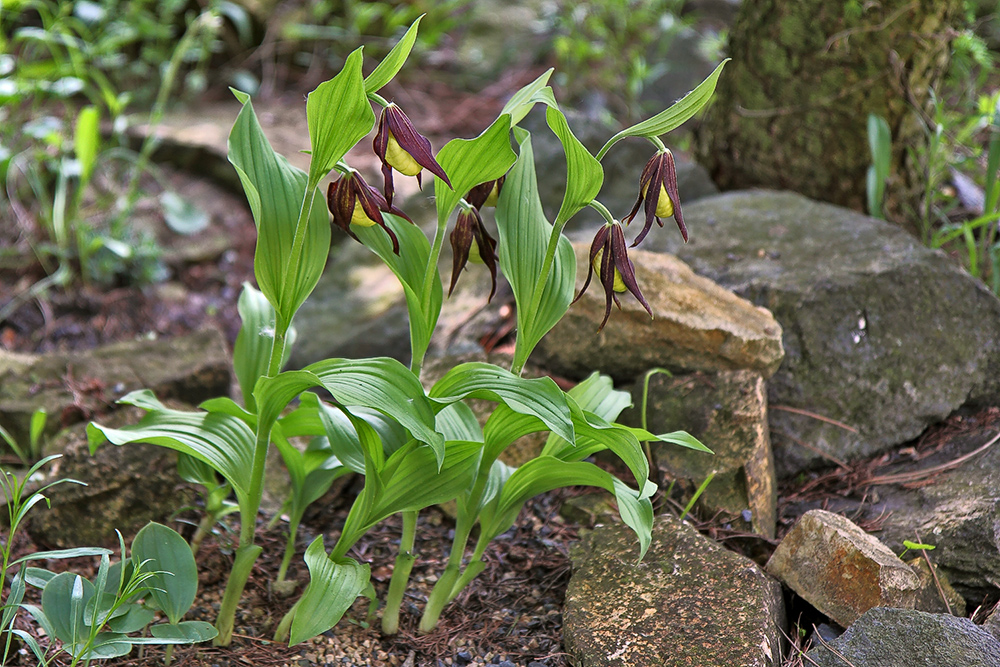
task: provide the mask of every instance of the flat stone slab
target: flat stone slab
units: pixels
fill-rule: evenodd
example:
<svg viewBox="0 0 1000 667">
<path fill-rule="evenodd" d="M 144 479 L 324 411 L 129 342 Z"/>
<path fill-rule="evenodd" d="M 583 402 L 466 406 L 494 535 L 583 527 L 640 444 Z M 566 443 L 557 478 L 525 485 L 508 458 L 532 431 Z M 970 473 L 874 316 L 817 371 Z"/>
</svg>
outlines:
<svg viewBox="0 0 1000 667">
<path fill-rule="evenodd" d="M 847 628 L 862 614 L 874 607 L 885 606 L 913 609 L 920 586 L 919 577 L 887 547 L 844 517 L 821 510 L 811 510 L 802 516 L 780 543 L 767 564 L 767 571 L 782 581 L 817 609 L 842 626 Z"/>
<path fill-rule="evenodd" d="M 223 334 L 216 329 L 206 329 L 188 335 L 170 338 L 125 341 L 89 350 L 39 355 L 9 355 L 0 350 L 0 422 L 19 442 L 26 442 L 32 413 L 38 408 L 44 408 L 49 416 L 47 428 L 52 431 L 88 419 L 95 413 L 105 410 L 124 394 L 137 389 L 151 388 L 160 398 L 177 399 L 193 406 L 206 399 L 229 394 L 231 381 L 231 359 Z"/>
<path fill-rule="evenodd" d="M 755 190 L 729 193 L 700 200 L 683 208 L 691 239 L 685 246 L 676 234 L 650 234 L 641 247 L 675 254 L 697 271 L 757 305 L 768 308 L 782 327 L 785 361 L 769 383 L 770 421 L 779 475 L 785 477 L 823 462 L 822 455 L 797 443 L 806 442 L 823 454 L 843 460 L 870 455 L 911 439 L 967 402 L 988 403 L 997 400 L 1000 377 L 1000 301 L 980 282 L 970 277 L 954 260 L 928 248 L 898 227 L 840 207 L 819 203 L 793 193 Z M 854 431 L 802 414 L 772 409 L 778 405 L 802 410 L 843 422 Z"/>
<path fill-rule="evenodd" d="M 618 295 L 623 310 L 615 309 L 603 331 L 596 333 L 605 313 L 605 295 L 596 277 L 582 298 L 571 306 L 565 317 L 542 340 L 536 350 L 539 364 L 570 377 L 582 378 L 597 369 L 621 381 L 631 381 L 650 368 L 659 366 L 681 371 L 705 371 L 751 369 L 769 378 L 782 362 L 781 328 L 767 310 L 757 307 L 707 279 L 697 275 L 682 261 L 670 255 L 633 250 L 628 254 L 633 262 L 638 283 L 653 312 L 653 320 L 631 294 Z M 589 244 L 574 244 L 577 261 L 577 291 L 583 287 L 589 264 Z"/>
<path fill-rule="evenodd" d="M 848 664 L 858 667 L 995 667 L 1000 664 L 1000 643 L 987 630 L 974 624 L 971 620 L 944 614 L 933 614 L 917 611 L 882 607 L 872 609 L 859 618 L 842 636 L 828 642 L 829 646 L 818 646 L 807 652 L 808 664 L 818 667 L 843 667 Z"/>
<path fill-rule="evenodd" d="M 606 525 L 593 530 L 572 555 L 574 571 L 565 596 L 563 633 L 566 649 L 577 667 L 628 667 L 725 665 L 735 667 L 769 667 L 781 664 L 782 629 L 786 621 L 781 587 L 750 560 L 730 551 L 668 515 L 656 517 L 651 546 L 642 562 L 638 562 L 638 546 L 633 532 L 623 525 Z"/>
</svg>

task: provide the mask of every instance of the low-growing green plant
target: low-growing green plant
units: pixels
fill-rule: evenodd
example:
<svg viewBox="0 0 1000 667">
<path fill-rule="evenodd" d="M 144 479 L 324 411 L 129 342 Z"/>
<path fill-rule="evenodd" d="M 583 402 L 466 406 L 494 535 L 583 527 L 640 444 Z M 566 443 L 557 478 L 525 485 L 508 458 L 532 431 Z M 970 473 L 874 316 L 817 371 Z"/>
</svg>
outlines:
<svg viewBox="0 0 1000 667">
<path fill-rule="evenodd" d="M 534 346 L 562 317 L 573 302 L 577 259 L 562 229 L 573 216 L 589 205 L 605 218 L 592 243 L 587 287 L 595 270 L 606 295 L 605 323 L 619 294 L 628 291 L 652 314 L 637 282 L 622 230 L 644 208 L 644 226 L 634 243 L 640 242 L 660 218 L 673 216 L 686 240 L 672 156 L 658 138 L 696 114 L 710 99 L 723 66 L 674 106 L 611 137 L 595 157 L 575 138 L 547 83 L 551 70 L 513 95 L 496 120 L 475 139 L 453 139 L 435 155 L 400 108 L 378 94 L 405 63 L 415 40 L 419 19 L 367 78 L 363 76 L 361 48 L 351 54 L 340 72 L 306 98 L 311 160 L 308 172 L 297 170 L 271 148 L 260 127 L 248 95 L 233 91 L 243 106 L 229 138 L 230 159 L 244 186 L 258 230 L 254 269 L 261 298 L 247 287 L 241 300 L 243 324 L 233 363 L 245 403 L 219 397 L 202 404 L 196 413 L 168 409 L 148 391 L 133 392 L 120 401 L 147 410 L 138 424 L 116 429 L 91 423 L 88 430 L 92 451 L 106 440 L 116 445 L 142 441 L 174 449 L 212 466 L 232 487 L 240 510 L 240 540 L 217 620 L 218 645 L 231 642 L 235 612 L 252 567 L 261 551 L 254 535 L 268 449 L 275 441 L 296 477 L 290 507 L 310 499 L 329 477 L 310 483 L 309 472 L 329 474 L 339 465 L 364 476 L 364 485 L 330 551 L 320 535 L 304 552 L 311 580 L 276 632 L 276 639 L 298 643 L 334 626 L 360 594 L 373 596 L 369 566 L 347 555 L 368 530 L 394 513 L 402 516 L 403 532 L 383 615 L 383 631 L 395 632 L 412 562 L 420 509 L 457 499 L 460 513 L 449 563 L 426 607 L 421 630 L 432 630 L 443 607 L 483 568 L 482 554 L 491 541 L 511 526 L 527 499 L 565 485 L 594 485 L 615 494 L 622 520 L 636 532 L 642 556 L 649 544 L 653 516 L 650 498 L 656 489 L 640 441 L 661 441 L 708 451 L 689 434 L 654 434 L 613 422 L 624 403 L 607 378 L 596 377 L 567 394 L 550 378 L 520 377 Z M 379 256 L 401 281 L 410 317 L 411 367 L 389 358 L 325 359 L 299 370 L 281 371 L 291 346 L 292 320 L 325 269 L 331 237 L 330 213 L 334 224 Z M 437 265 L 451 216 L 458 208 L 458 221 L 450 236 L 454 257 L 452 287 L 468 261 L 483 260 L 495 283 L 497 266 L 509 282 L 517 305 L 517 335 L 510 370 L 478 361 L 454 366 L 426 390 L 419 379 L 445 294 Z M 639 178 L 639 199 L 620 222 L 596 198 L 604 179 L 600 160 L 617 142 L 630 136 L 649 139 L 656 151 Z M 539 200 L 530 133 L 517 125 L 537 104 L 543 107 L 548 125 L 565 150 L 568 167 L 564 199 L 554 222 L 546 220 Z M 394 203 L 393 177 L 418 176 L 424 168 L 433 174 L 437 223 L 431 240 Z M 372 103 L 382 109 L 373 146 L 382 163 L 384 190 L 373 189 L 342 158 L 377 125 Z M 552 433 L 541 455 L 515 469 L 498 462 L 499 455 L 518 438 L 536 432 Z M 585 459 L 605 449 L 622 459 L 634 487 Z M 291 437 L 320 437 L 316 468 L 307 463 L 311 452 L 291 454 Z M 494 406 L 482 427 L 467 401 L 490 401 Z M 494 203 L 498 240 L 486 228 L 481 213 Z M 317 188 L 331 171 L 338 174 L 324 204 Z M 466 545 L 475 526 L 480 527 L 475 549 L 463 570 Z M 307 392 L 317 387 L 325 391 L 324 401 Z"/>
<path fill-rule="evenodd" d="M 41 456 L 44 431 L 48 415 L 44 408 L 39 408 L 33 412 L 29 422 L 29 440 L 27 448 L 18 443 L 16 439 L 2 426 L 0 426 L 0 436 L 21 460 L 23 464 L 27 466 L 33 461 L 37 461 Z"/>
<path fill-rule="evenodd" d="M 132 555 L 128 557 L 124 539 L 118 534 L 122 560 L 111 565 L 109 551 L 104 549 L 94 582 L 71 572 L 53 573 L 44 569 L 29 567 L 23 574 L 23 582 L 41 589 L 41 606 L 22 604 L 49 637 L 60 641 L 60 648 L 45 651 L 35 639 L 26 633 L 21 634 L 41 665 L 48 665 L 59 652 L 69 653 L 71 667 L 79 662 L 120 657 L 129 653 L 135 645 L 166 644 L 165 663 L 169 665 L 172 645 L 208 641 L 217 634 L 211 624 L 201 621 L 180 621 L 194 601 L 198 582 L 196 565 L 190 547 L 180 535 L 166 526 L 150 522 L 133 539 Z M 152 624 L 158 610 L 169 619 L 166 624 Z M 151 636 L 129 636 L 146 629 Z"/>
</svg>

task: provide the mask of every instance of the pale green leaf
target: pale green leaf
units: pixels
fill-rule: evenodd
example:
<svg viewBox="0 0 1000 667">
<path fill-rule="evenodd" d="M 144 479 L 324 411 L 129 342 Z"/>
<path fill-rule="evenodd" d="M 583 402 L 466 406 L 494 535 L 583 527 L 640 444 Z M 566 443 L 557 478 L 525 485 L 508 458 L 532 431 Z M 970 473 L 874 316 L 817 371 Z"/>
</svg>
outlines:
<svg viewBox="0 0 1000 667">
<path fill-rule="evenodd" d="M 129 604 L 125 606 L 123 615 L 110 619 L 106 627 L 109 631 L 117 633 L 126 634 L 139 631 L 146 627 L 156 616 L 156 611 L 137 604 Z"/>
<path fill-rule="evenodd" d="M 71 572 L 64 572 L 52 578 L 45 586 L 42 592 L 42 610 L 57 638 L 65 644 L 73 646 L 84 639 L 88 631 L 86 627 L 84 614 L 86 605 L 95 594 L 94 584 Z"/>
<path fill-rule="evenodd" d="M 669 443 L 697 451 L 712 454 L 715 453 L 702 443 L 695 437 L 684 431 L 679 431 L 663 434 L 654 434 L 642 429 L 629 427 L 622 427 L 626 428 L 634 434 L 639 441 L 656 441 Z"/>
<path fill-rule="evenodd" d="M 290 165 L 284 157 L 275 153 L 262 130 L 248 98 L 246 98 L 229 137 L 229 159 L 236 169 L 249 201 L 257 228 L 257 244 L 254 263 L 255 275 L 260 289 L 275 308 L 280 318 L 287 323 L 315 286 L 325 266 L 330 244 L 329 216 L 322 196 L 314 196 L 312 206 L 305 221 L 306 227 L 302 255 L 295 258 L 290 257 L 299 214 L 304 200 L 307 181 L 306 173 Z"/>
<path fill-rule="evenodd" d="M 186 643 L 197 643 L 210 640 L 217 636 L 217 630 L 209 623 L 202 621 L 186 621 L 176 624 L 162 624 L 154 625 L 149 628 L 150 633 L 154 638 L 174 640 Z"/>
<path fill-rule="evenodd" d="M 139 531 L 132 543 L 132 557 L 136 562 L 145 563 L 145 569 L 153 574 L 146 583 L 151 589 L 150 594 L 159 609 L 163 611 L 172 625 L 178 623 L 194 602 L 198 586 L 198 571 L 192 551 L 186 540 L 171 528 L 151 521 Z"/>
<path fill-rule="evenodd" d="M 364 81 L 365 93 L 375 93 L 391 81 L 405 63 L 411 51 L 417 37 L 418 27 L 423 15 L 421 15 L 411 25 L 401 39 L 397 42 L 386 56 Z"/>
<path fill-rule="evenodd" d="M 517 158 L 510 145 L 510 116 L 502 113 L 493 124 L 474 139 L 454 139 L 446 144 L 438 153 L 437 160 L 448 175 L 452 185 L 450 189 L 440 178 L 435 177 L 435 192 L 439 227 L 444 225 L 461 198 L 476 185 L 497 179 L 507 173 Z"/>
<path fill-rule="evenodd" d="M 162 192 L 159 198 L 163 211 L 164 220 L 168 227 L 177 234 L 186 235 L 193 235 L 205 229 L 210 222 L 209 214 L 189 199 L 184 197 L 173 191 Z"/>
<path fill-rule="evenodd" d="M 530 134 L 515 128 L 515 135 L 520 141 L 520 156 L 508 175 L 499 198 L 496 214 L 499 236 L 498 248 L 501 267 L 512 288 L 517 306 L 517 335 L 514 359 L 515 367 L 522 366 L 542 336 L 560 320 L 572 300 L 575 283 L 576 261 L 572 246 L 564 236 L 559 238 L 554 260 L 537 308 L 532 303 L 543 265 L 553 226 L 545 218 L 538 192 Z"/>
<path fill-rule="evenodd" d="M 248 283 L 244 283 L 237 305 L 242 324 L 234 345 L 233 356 L 234 369 L 243 397 L 244 404 L 250 411 L 256 411 L 252 393 L 255 384 L 258 378 L 267 374 L 268 366 L 275 333 L 275 315 L 274 308 L 263 294 Z M 287 361 L 295 341 L 296 331 L 294 327 L 288 327 L 281 366 Z"/>
<path fill-rule="evenodd" d="M 436 430 L 444 435 L 446 440 L 458 440 L 483 442 L 483 431 L 473 410 L 466 404 L 459 401 L 447 406 L 436 415 Z"/>
<path fill-rule="evenodd" d="M 318 86 L 307 98 L 306 108 L 311 147 L 311 160 L 309 174 L 309 183 L 317 184 L 353 146 L 371 131 L 375 123 L 375 117 L 366 95 L 366 86 L 362 76 L 362 48 L 358 48 L 350 54 L 339 74 Z"/>
<path fill-rule="evenodd" d="M 731 59 L 727 58 L 721 62 L 713 72 L 700 84 L 683 98 L 667 109 L 653 117 L 621 131 L 614 135 L 601 149 L 597 155 L 597 160 L 601 159 L 613 145 L 623 138 L 636 136 L 641 137 L 649 137 L 660 136 L 678 127 L 692 117 L 708 103 L 714 93 L 719 76 L 724 66 Z"/>
<path fill-rule="evenodd" d="M 558 108 L 550 107 L 546 111 L 546 119 L 549 126 L 562 144 L 567 164 L 566 188 L 563 200 L 557 215 L 555 225 L 560 227 L 595 198 L 602 187 L 604 175 L 600 162 L 594 158 L 572 132 L 568 125 L 565 115 Z"/>
<path fill-rule="evenodd" d="M 546 85 L 554 70 L 550 68 L 536 79 L 519 90 L 509 99 L 500 114 L 510 114 L 512 126 L 517 125 L 527 114 L 541 98 L 543 91 L 548 91 L 551 98 L 551 89 Z M 554 97 L 551 103 L 555 103 Z"/>
<path fill-rule="evenodd" d="M 100 145 L 100 121 L 98 109 L 93 106 L 85 106 L 78 114 L 74 132 L 74 151 L 80 166 L 80 183 L 85 186 L 90 181 L 97 158 Z"/>
<path fill-rule="evenodd" d="M 546 377 L 530 379 L 522 378 L 495 365 L 479 362 L 471 362 L 452 367 L 432 388 L 428 395 L 444 405 L 468 398 L 479 398 L 503 403 L 516 412 L 533 415 L 545 423 L 547 427 L 569 441 L 574 441 L 572 419 L 565 395 L 551 378 Z"/>
<path fill-rule="evenodd" d="M 321 536 L 315 539 L 304 554 L 310 575 L 310 582 L 297 606 L 290 634 L 290 644 L 294 645 L 316 636 L 335 626 L 369 583 L 370 575 L 369 566 L 347 558 L 334 561 L 328 557 Z"/>
<path fill-rule="evenodd" d="M 398 255 L 394 252 L 392 243 L 385 231 L 377 225 L 354 229 L 358 238 L 381 259 L 398 278 L 403 289 L 408 311 L 410 326 L 411 356 L 422 358 L 429 346 L 440 311 L 443 299 L 443 289 L 439 272 L 435 270 L 427 272 L 426 268 L 429 261 L 431 248 L 426 236 L 418 227 L 407 221 L 394 215 L 383 213 L 383 219 L 399 240 L 401 250 Z M 429 303 L 424 304 L 424 296 L 427 292 L 425 281 L 429 276 L 432 281 Z"/>
</svg>

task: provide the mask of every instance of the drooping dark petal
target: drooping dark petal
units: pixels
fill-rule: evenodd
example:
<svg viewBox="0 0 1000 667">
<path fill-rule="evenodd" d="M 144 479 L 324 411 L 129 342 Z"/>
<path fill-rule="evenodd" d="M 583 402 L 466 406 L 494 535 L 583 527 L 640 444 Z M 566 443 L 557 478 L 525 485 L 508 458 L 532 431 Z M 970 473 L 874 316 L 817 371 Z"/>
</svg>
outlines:
<svg viewBox="0 0 1000 667">
<path fill-rule="evenodd" d="M 484 206 L 495 205 L 495 197 L 498 196 L 506 177 L 506 174 L 495 180 L 485 182 L 473 187 L 465 197 L 466 201 L 471 205 L 478 209 L 482 209 Z"/>
<path fill-rule="evenodd" d="M 328 186 L 327 197 L 328 209 L 331 214 L 333 222 L 343 231 L 356 240 L 359 240 L 350 228 L 350 222 L 353 212 L 353 199 L 348 199 L 348 206 L 345 206 L 343 199 L 345 192 L 349 189 L 349 185 L 346 180 L 347 176 L 343 176 Z"/>
<path fill-rule="evenodd" d="M 688 231 L 683 220 L 677 184 L 676 168 L 673 156 L 671 152 L 667 150 L 664 155 L 663 162 L 663 169 L 661 175 L 661 182 L 665 190 L 671 201 L 673 209 L 673 216 L 678 226 L 685 244 L 688 240 Z"/>
<path fill-rule="evenodd" d="M 580 299 L 588 287 L 591 281 L 594 269 L 594 258 L 602 251 L 608 232 L 608 225 L 603 225 L 596 234 L 591 246 L 588 264 L 588 274 L 583 286 L 571 303 L 571 305 Z"/>
<path fill-rule="evenodd" d="M 386 231 L 392 241 L 394 254 L 399 254 L 399 242 L 394 232 L 388 227 L 382 214 L 383 211 L 392 213 L 408 219 L 398 208 L 388 206 L 380 193 L 367 184 L 358 172 L 349 172 L 328 187 L 327 197 L 328 207 L 332 215 L 334 223 L 353 238 L 359 240 L 351 228 L 352 225 L 370 226 L 376 224 Z"/>
<path fill-rule="evenodd" d="M 610 317 L 611 312 L 612 300 L 617 304 L 618 302 L 614 292 L 615 274 L 615 264 L 613 244 L 614 232 L 615 228 L 621 228 L 617 225 L 610 225 L 609 234 L 607 234 L 602 249 L 600 260 L 599 276 L 605 292 L 606 302 L 606 308 L 605 315 L 598 329 L 598 333 L 603 329 Z"/>
<path fill-rule="evenodd" d="M 634 247 L 642 241 L 650 230 L 654 219 L 661 228 L 663 223 L 656 215 L 657 204 L 660 193 L 660 180 L 662 176 L 663 168 L 659 153 L 653 159 L 655 163 L 651 171 L 649 182 L 643 182 L 642 190 L 645 198 L 645 222 L 642 230 L 635 240 L 632 245 Z"/>
<path fill-rule="evenodd" d="M 455 226 L 450 235 L 453 257 L 453 270 L 448 295 L 450 297 L 457 283 L 458 278 L 467 263 L 469 253 L 474 236 L 473 221 L 470 214 L 466 211 L 461 211 L 458 216 Z"/>
<path fill-rule="evenodd" d="M 496 252 L 497 242 L 488 232 L 477 209 L 473 209 L 476 218 L 475 239 L 481 260 L 487 267 L 490 272 L 492 281 L 490 294 L 487 301 L 490 302 L 496 290 L 497 263 L 497 254 Z"/>
<path fill-rule="evenodd" d="M 622 221 L 627 227 L 634 218 L 644 200 L 647 189 L 652 179 L 654 170 L 657 163 L 657 155 L 655 155 L 646 163 L 640 176 L 640 184 L 638 197 L 633 207 L 629 213 Z"/>
<path fill-rule="evenodd" d="M 396 104 L 390 104 L 383 111 L 388 128 L 402 149 L 407 153 L 420 165 L 441 179 L 451 188 L 451 183 L 443 169 L 433 155 L 430 142 L 423 135 L 419 134 L 403 111 Z"/>
<path fill-rule="evenodd" d="M 640 302 L 652 318 L 653 316 L 651 309 L 643 296 L 636 280 L 633 262 L 628 258 L 626 243 L 621 225 L 614 225 L 611 234 L 611 254 L 614 258 L 614 266 L 621 276 L 623 282 L 628 290 Z"/>
</svg>

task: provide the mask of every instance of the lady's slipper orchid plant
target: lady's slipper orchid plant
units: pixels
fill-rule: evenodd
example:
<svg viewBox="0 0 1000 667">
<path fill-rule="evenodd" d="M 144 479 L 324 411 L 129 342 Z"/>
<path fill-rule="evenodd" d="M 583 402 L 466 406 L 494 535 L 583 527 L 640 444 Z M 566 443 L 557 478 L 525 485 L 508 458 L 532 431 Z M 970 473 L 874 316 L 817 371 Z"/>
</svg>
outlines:
<svg viewBox="0 0 1000 667">
<path fill-rule="evenodd" d="M 645 223 L 643 229 L 633 242 L 633 247 L 641 243 L 650 230 L 654 219 L 662 229 L 663 224 L 660 218 L 674 216 L 684 241 L 688 242 L 688 231 L 683 220 L 678 192 L 675 162 L 670 149 L 662 148 L 646 164 L 640 177 L 640 192 L 636 202 L 624 221 L 627 226 L 637 214 L 641 204 L 645 201 Z"/>
<path fill-rule="evenodd" d="M 642 294 L 635 277 L 634 267 L 627 254 L 627 248 L 622 224 L 615 219 L 601 227 L 595 236 L 590 249 L 590 259 L 586 281 L 574 300 L 578 301 L 589 285 L 594 271 L 598 274 L 606 296 L 606 309 L 604 318 L 599 327 L 598 332 L 602 330 L 610 317 L 612 300 L 621 307 L 616 293 L 623 293 L 627 290 L 633 295 L 652 317 L 652 311 Z"/>
<path fill-rule="evenodd" d="M 428 599 L 419 628 L 431 632 L 443 610 L 486 566 L 484 554 L 492 540 L 510 528 L 527 499 L 559 486 L 592 485 L 614 494 L 623 520 L 636 534 L 643 554 L 649 545 L 653 518 L 648 463 L 640 442 L 659 441 L 709 451 L 685 432 L 657 435 L 614 422 L 631 400 L 596 373 L 566 393 L 547 377 L 528 379 L 520 375 L 536 343 L 561 319 L 573 299 L 577 260 L 562 228 L 583 207 L 596 208 L 607 218 L 591 249 L 591 271 L 597 270 L 611 304 L 616 288 L 630 290 L 648 310 L 627 255 L 622 227 L 596 199 L 603 181 L 602 157 L 623 137 L 642 137 L 654 142 L 698 112 L 710 100 L 723 65 L 672 108 L 614 135 L 595 156 L 574 136 L 547 83 L 551 70 L 515 93 L 494 122 L 476 138 L 451 140 L 435 155 L 399 108 L 377 94 L 403 66 L 415 41 L 419 19 L 367 77 L 363 76 L 361 48 L 349 56 L 341 72 L 309 94 L 306 104 L 312 158 L 308 173 L 292 166 L 267 142 L 248 95 L 235 93 L 243 105 L 229 139 L 230 159 L 242 182 L 258 228 L 255 274 L 260 291 L 248 285 L 239 301 L 243 325 L 234 350 L 234 366 L 244 404 L 223 397 L 206 401 L 197 412 L 170 410 L 147 391 L 133 392 L 120 401 L 146 410 L 141 422 L 118 429 L 92 423 L 88 431 L 93 450 L 106 439 L 117 445 L 145 441 L 181 451 L 217 471 L 234 490 L 241 523 L 239 543 L 217 621 L 217 644 L 229 645 L 242 592 L 261 549 L 254 538 L 268 452 L 273 444 L 286 462 L 300 508 L 319 497 L 329 478 L 344 471 L 364 476 L 364 486 L 331 548 L 321 534 L 304 552 L 310 582 L 277 629 L 275 639 L 301 642 L 334 627 L 359 595 L 375 596 L 369 565 L 347 555 L 368 530 L 391 515 L 402 515 L 402 535 L 382 617 L 383 632 L 396 633 L 414 553 L 419 511 L 441 502 L 456 501 L 455 538 L 444 570 Z M 392 358 L 324 359 L 297 370 L 283 370 L 293 338 L 292 319 L 319 280 L 328 258 L 331 220 L 335 225 L 363 243 L 390 268 L 402 284 L 409 315 L 411 356 L 409 368 Z M 457 209 L 452 285 L 475 249 L 490 270 L 494 289 L 497 267 L 508 281 L 517 305 L 517 336 L 510 370 L 484 362 L 453 366 L 428 389 L 421 381 L 423 362 L 440 315 L 444 291 L 438 265 L 449 221 Z M 564 198 L 554 223 L 545 218 L 538 193 L 530 133 L 517 125 L 538 104 L 568 157 Z M 436 226 L 430 239 L 393 204 L 392 168 L 413 176 L 428 168 L 435 177 Z M 376 127 L 372 105 L 383 107 L 374 143 L 386 181 L 384 198 L 341 160 Z M 664 157 L 650 173 L 646 189 L 647 208 L 667 193 L 683 231 L 670 157 Z M 516 469 L 499 462 L 500 454 L 517 439 L 535 432 L 550 433 L 541 455 Z M 599 450 L 614 451 L 628 470 L 626 481 L 585 460 Z M 486 233 L 480 209 L 495 203 L 496 241 Z M 473 400 L 494 404 L 483 426 L 468 404 Z M 319 185 L 333 170 L 341 174 L 323 204 Z M 296 438 L 319 438 L 304 452 L 294 450 Z"/>
</svg>

